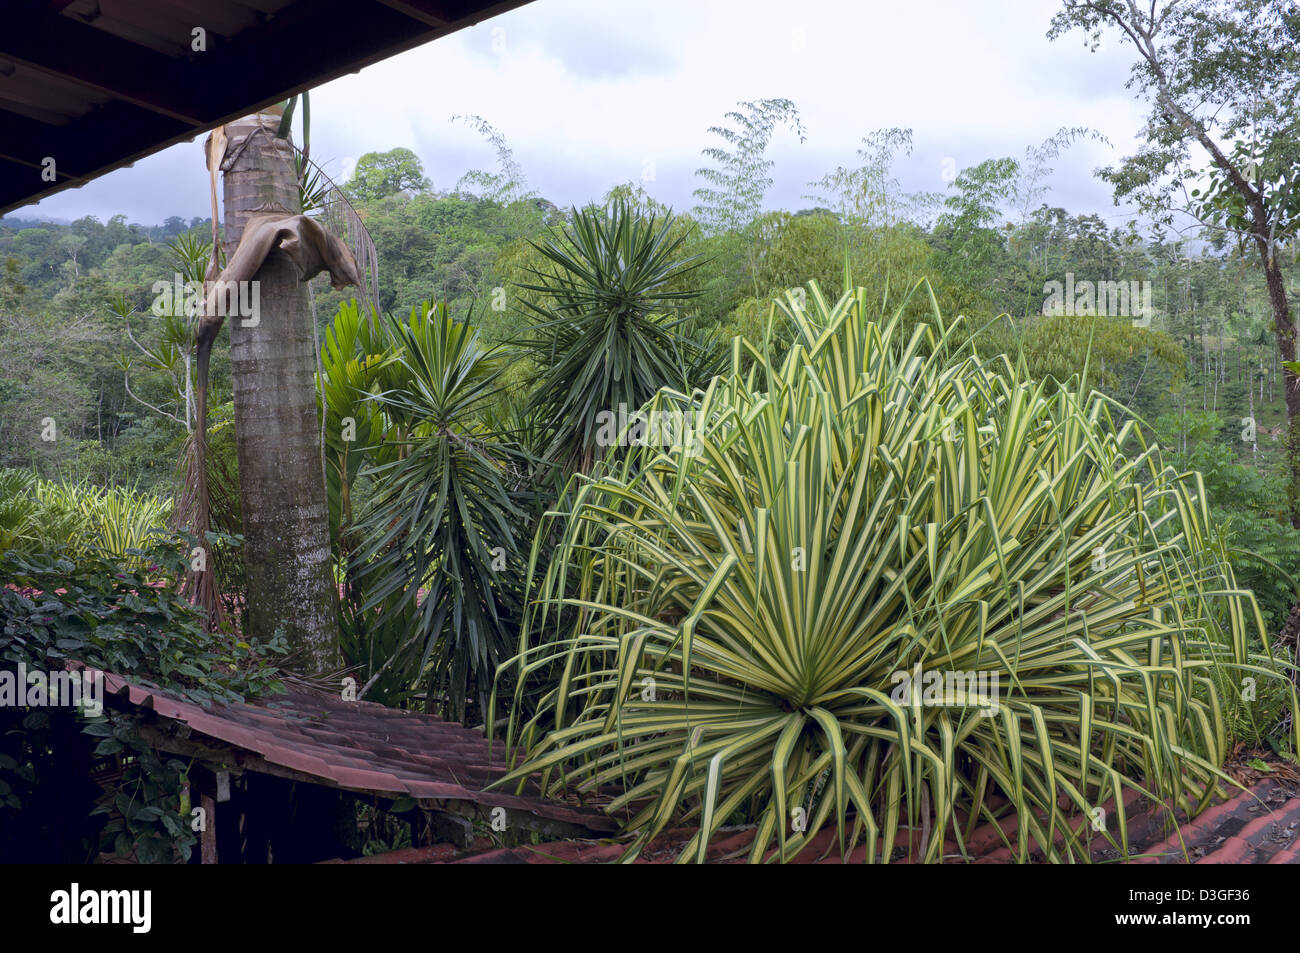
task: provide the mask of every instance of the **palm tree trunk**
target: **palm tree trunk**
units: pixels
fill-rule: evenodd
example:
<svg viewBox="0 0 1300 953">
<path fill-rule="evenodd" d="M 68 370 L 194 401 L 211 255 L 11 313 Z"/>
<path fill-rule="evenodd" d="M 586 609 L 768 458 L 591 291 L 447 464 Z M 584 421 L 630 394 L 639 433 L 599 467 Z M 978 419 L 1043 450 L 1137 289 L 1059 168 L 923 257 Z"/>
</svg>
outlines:
<svg viewBox="0 0 1300 953">
<path fill-rule="evenodd" d="M 317 674 L 337 669 L 339 642 L 326 496 L 317 443 L 319 428 L 314 376 L 316 364 L 307 287 L 299 282 L 295 264 L 278 249 L 271 252 L 253 279 L 260 287 L 260 311 L 256 320 L 234 316 L 229 319 L 237 449 L 251 635 L 265 639 L 282 630 L 294 654 L 291 665 L 305 674 Z M 275 136 L 279 117 L 264 114 L 243 119 L 226 126 L 228 167 L 224 179 L 224 243 L 228 261 L 233 256 L 249 215 L 255 211 L 301 211 L 290 143 Z"/>
</svg>

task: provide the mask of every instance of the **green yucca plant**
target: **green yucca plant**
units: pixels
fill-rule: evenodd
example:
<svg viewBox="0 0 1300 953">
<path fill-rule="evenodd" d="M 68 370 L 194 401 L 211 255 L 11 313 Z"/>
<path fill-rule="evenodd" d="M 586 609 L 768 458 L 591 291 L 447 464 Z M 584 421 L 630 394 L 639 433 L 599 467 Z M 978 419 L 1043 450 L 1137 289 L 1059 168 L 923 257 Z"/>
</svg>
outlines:
<svg viewBox="0 0 1300 953">
<path fill-rule="evenodd" d="M 691 413 L 700 425 L 670 446 L 640 446 L 608 463 L 600 478 L 574 483 L 554 559 L 531 567 L 530 610 L 519 644 L 517 685 L 543 680 L 550 687 L 534 711 L 514 699 L 506 741 L 517 765 L 503 784 L 538 777 L 546 791 L 622 789 L 608 806 L 634 835 L 627 860 L 672 823 L 698 827 L 679 859 L 702 860 L 710 837 L 725 823 L 756 823 L 751 859 L 790 859 L 830 824 L 845 856 L 861 843 L 868 861 L 886 861 L 903 845 L 929 863 L 941 859 L 947 839 L 962 853 L 974 825 L 994 818 L 999 794 L 1021 818 L 1013 846 L 1023 862 L 1034 843 L 1052 860 L 1087 860 L 1090 838 L 1104 836 L 1126 853 L 1125 788 L 1193 815 L 1213 798 L 1229 746 L 1218 688 L 1250 676 L 1281 681 L 1267 657 L 1255 598 L 1239 588 L 1209 523 L 1199 474 L 1168 470 L 1132 419 L 1117 428 L 1107 398 L 1027 381 L 1006 359 L 982 363 L 958 323 L 946 326 L 931 295 L 932 318 L 903 338 L 902 310 L 873 321 L 862 289 L 831 303 L 811 284 L 805 306 L 791 294 L 781 304 L 796 329 L 795 344 L 778 366 L 741 338 L 733 344 L 733 370 L 691 397 L 662 390 L 648 409 Z M 1092 835 L 1087 813 L 1113 796 L 1116 818 L 1105 835 Z M 935 676 L 944 678 L 948 692 L 931 696 Z"/>
<path fill-rule="evenodd" d="M 151 539 L 164 536 L 172 501 L 127 487 L 113 486 L 104 489 L 90 505 L 89 524 L 93 530 L 93 542 L 107 553 L 125 559 L 133 566 L 138 565 L 138 557 L 128 555 L 128 551 L 145 549 Z"/>
<path fill-rule="evenodd" d="M 437 695 L 446 701 L 441 707 L 453 718 L 465 719 L 471 701 L 481 713 L 497 666 L 508 656 L 515 632 L 511 608 L 516 601 L 520 545 L 515 543 L 525 516 L 523 485 L 528 459 L 516 447 L 480 425 L 480 413 L 500 398 L 502 365 L 499 355 L 483 349 L 471 324 L 452 319 L 445 304 L 414 309 L 406 322 L 389 316 L 386 330 L 392 342 L 392 360 L 383 366 L 397 374 L 396 385 L 373 395 L 387 428 L 361 474 L 377 488 L 356 522 L 357 543 L 350 570 L 366 596 L 356 615 L 378 610 L 375 638 L 381 638 L 385 672 L 393 671 L 406 686 L 424 689 L 431 709 Z M 398 646 L 393 624 L 405 628 Z"/>
<path fill-rule="evenodd" d="M 551 430 L 546 456 L 568 470 L 586 470 L 598 453 L 596 415 L 603 410 L 639 407 L 663 386 L 681 386 L 690 374 L 690 365 L 704 361 L 693 342 L 679 332 L 675 310 L 700 294 L 696 290 L 679 287 L 704 261 L 684 253 L 686 235 L 674 233 L 673 214 L 645 217 L 624 200 L 603 208 L 595 206 L 574 210 L 570 225 L 533 246 L 546 258 L 550 271 L 533 271 L 537 283 L 519 285 L 541 297 L 541 305 L 524 299 L 523 306 L 540 320 L 518 342 L 541 369 L 528 409 Z"/>
</svg>

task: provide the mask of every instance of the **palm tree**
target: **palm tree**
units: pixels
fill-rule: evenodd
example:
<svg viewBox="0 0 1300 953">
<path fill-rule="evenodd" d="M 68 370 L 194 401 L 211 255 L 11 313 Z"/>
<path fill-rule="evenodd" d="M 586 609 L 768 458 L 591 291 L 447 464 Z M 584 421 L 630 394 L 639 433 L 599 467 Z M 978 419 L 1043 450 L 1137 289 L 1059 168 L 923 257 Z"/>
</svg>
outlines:
<svg viewBox="0 0 1300 953">
<path fill-rule="evenodd" d="M 296 665 L 305 672 L 321 673 L 337 667 L 339 633 L 331 564 L 330 534 L 321 455 L 314 374 L 317 364 L 308 289 L 288 255 L 277 248 L 271 251 L 252 280 L 260 284 L 260 315 L 257 321 L 234 319 L 229 323 L 239 479 L 247 574 L 250 635 L 265 639 L 282 630 L 296 654 Z M 279 117 L 261 113 L 229 124 L 224 130 L 231 164 L 224 177 L 224 242 L 227 260 L 232 258 L 251 214 L 266 211 L 300 212 L 300 188 L 291 142 L 278 136 Z M 213 333 L 200 331 L 200 375 Z"/>
</svg>

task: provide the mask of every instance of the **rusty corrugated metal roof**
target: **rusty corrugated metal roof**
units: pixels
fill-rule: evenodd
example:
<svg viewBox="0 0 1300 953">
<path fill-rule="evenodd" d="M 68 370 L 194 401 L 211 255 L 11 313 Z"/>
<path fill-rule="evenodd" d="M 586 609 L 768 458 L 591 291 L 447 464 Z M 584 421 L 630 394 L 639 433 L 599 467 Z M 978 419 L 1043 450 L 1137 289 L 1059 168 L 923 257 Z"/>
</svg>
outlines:
<svg viewBox="0 0 1300 953">
<path fill-rule="evenodd" d="M 208 709 L 157 689 L 140 686 L 112 673 L 105 673 L 105 704 L 150 712 L 148 741 L 160 749 L 177 753 L 199 753 L 207 760 L 222 761 L 239 770 L 258 771 L 358 793 L 396 799 L 410 796 L 426 808 L 476 814 L 487 819 L 494 808 L 504 808 L 508 816 L 530 815 L 534 819 L 607 833 L 618 829 L 614 819 L 593 808 L 543 798 L 534 791 L 521 796 L 484 788 L 505 773 L 502 744 L 491 745 L 481 732 L 432 716 L 367 702 L 351 702 L 334 695 L 298 686 L 290 687 L 288 693 L 239 704 L 215 704 Z"/>
<path fill-rule="evenodd" d="M 1167 811 L 1128 788 L 1125 797 L 1131 863 L 1184 864 L 1300 864 L 1300 784 L 1290 778 L 1257 775 L 1252 787 L 1239 791 L 1191 820 L 1180 815 L 1176 829 Z M 335 860 L 331 863 L 392 864 L 597 864 L 618 862 L 626 851 L 626 842 L 587 837 L 502 848 L 481 840 L 465 850 L 445 844 L 404 849 L 352 860 Z M 998 822 L 984 821 L 966 838 L 964 851 L 948 835 L 943 852 L 943 863 L 1011 864 L 1018 856 L 1012 848 L 1019 820 L 1004 798 L 996 796 L 989 801 L 998 813 Z M 752 825 L 718 831 L 705 854 L 707 863 L 739 864 L 747 861 L 756 829 Z M 863 863 L 866 859 L 866 845 L 858 844 L 846 858 L 840 855 L 837 831 L 829 825 L 791 863 L 800 864 Z M 636 864 L 672 864 L 697 831 L 687 827 L 665 831 L 641 853 Z M 891 864 L 916 864 L 920 853 L 919 832 L 903 829 Z M 1096 864 L 1119 860 L 1121 856 L 1101 833 L 1091 835 L 1091 858 Z M 1102 805 L 1113 837 L 1117 818 L 1113 798 Z M 1029 844 L 1029 862 L 1042 863 L 1046 859 L 1032 835 Z M 1070 822 L 1074 828 L 1091 824 L 1091 817 L 1076 815 Z M 773 860 L 777 851 L 770 849 L 765 858 Z M 969 819 L 959 813 L 960 827 Z M 1062 845 L 1060 830 L 1055 841 Z"/>
</svg>

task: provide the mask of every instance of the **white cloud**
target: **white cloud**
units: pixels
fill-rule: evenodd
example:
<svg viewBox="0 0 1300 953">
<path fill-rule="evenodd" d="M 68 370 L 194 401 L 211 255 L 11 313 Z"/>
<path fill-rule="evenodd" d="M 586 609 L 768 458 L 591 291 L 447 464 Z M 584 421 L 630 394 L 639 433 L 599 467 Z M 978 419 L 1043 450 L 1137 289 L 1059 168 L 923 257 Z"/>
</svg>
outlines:
<svg viewBox="0 0 1300 953">
<path fill-rule="evenodd" d="M 941 189 L 940 164 L 949 155 L 962 167 L 999 155 L 1018 156 L 1063 126 L 1089 125 L 1108 135 L 1115 148 L 1083 143 L 1058 164 L 1056 203 L 1113 215 L 1107 188 L 1089 173 L 1132 149 L 1143 111 L 1124 88 L 1129 58 L 1115 40 L 1091 55 L 1078 34 L 1050 44 L 1045 36 L 1057 0 L 936 0 L 923 6 L 814 0 L 796 4 L 751 0 L 742 5 L 722 0 L 541 0 L 313 91 L 312 155 L 341 180 L 363 153 L 405 145 L 419 154 L 436 186 L 449 189 L 467 169 L 491 167 L 496 157 L 471 127 L 447 121 L 454 114 L 481 114 L 505 134 L 534 190 L 562 205 L 596 198 L 615 183 L 640 178 L 648 161 L 656 170 L 647 190 L 676 207 L 689 207 L 701 150 L 712 143 L 706 131 L 740 100 L 780 96 L 796 101 L 809 132 L 806 144 L 780 134 L 770 148 L 777 165 L 771 204 L 802 208 L 807 181 L 852 160 L 861 138 L 875 128 L 898 125 L 914 128 L 916 152 L 899 174 L 910 188 Z M 130 219 L 153 223 L 170 214 L 205 215 L 208 207 L 201 147 L 183 144 L 79 190 L 46 200 L 36 212 L 64 217 L 126 213 Z"/>
</svg>

